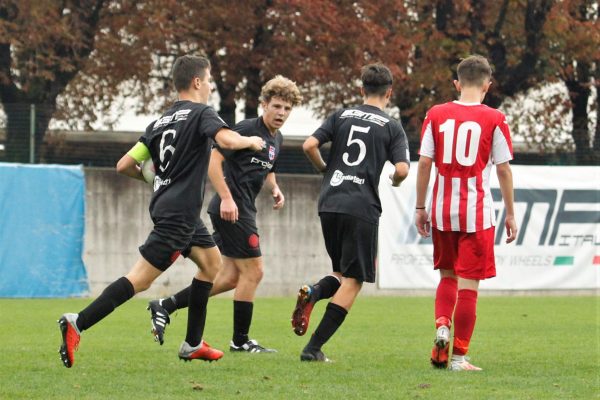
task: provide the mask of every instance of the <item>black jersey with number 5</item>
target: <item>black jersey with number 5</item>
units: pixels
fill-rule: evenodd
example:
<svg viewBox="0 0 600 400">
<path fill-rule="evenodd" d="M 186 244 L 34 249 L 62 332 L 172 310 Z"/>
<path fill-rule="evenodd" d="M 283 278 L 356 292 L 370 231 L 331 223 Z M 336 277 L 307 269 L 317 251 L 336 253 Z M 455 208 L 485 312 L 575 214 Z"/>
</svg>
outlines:
<svg viewBox="0 0 600 400">
<path fill-rule="evenodd" d="M 381 214 L 381 205 L 378 192 L 379 179 L 384 165 L 387 159 L 393 164 L 400 162 L 410 162 L 406 135 L 400 123 L 379 108 L 364 104 L 357 107 L 338 110 L 329 116 L 313 135 L 321 145 L 327 142 L 332 142 L 320 194 L 318 207 L 319 213 L 329 212 L 353 215 L 372 223 L 377 223 Z"/>
<path fill-rule="evenodd" d="M 218 115 L 214 109 L 206 105 L 189 101 L 178 101 L 158 119 L 149 125 L 140 140 L 149 149 L 157 173 L 154 182 L 154 190 L 149 209 L 152 217 L 171 218 L 175 221 L 184 221 L 193 224 L 199 217 L 203 199 L 211 147 L 214 137 L 219 130 L 227 125 Z"/>
</svg>

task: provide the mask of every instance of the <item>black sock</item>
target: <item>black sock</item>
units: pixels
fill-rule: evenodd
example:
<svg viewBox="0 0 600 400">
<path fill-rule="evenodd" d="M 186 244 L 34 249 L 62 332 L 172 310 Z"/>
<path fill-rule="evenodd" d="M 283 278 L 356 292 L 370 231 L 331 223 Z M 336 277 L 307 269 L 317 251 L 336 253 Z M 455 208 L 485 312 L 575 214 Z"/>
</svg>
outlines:
<svg viewBox="0 0 600 400">
<path fill-rule="evenodd" d="M 210 292 L 213 285 L 211 282 L 201 281 L 194 278 L 190 287 L 189 295 L 188 318 L 187 326 L 186 341 L 190 346 L 195 347 L 199 345 L 202 339 L 206 318 L 207 304 Z"/>
<path fill-rule="evenodd" d="M 330 298 L 336 293 L 339 288 L 341 284 L 339 280 L 335 276 L 331 275 L 327 275 L 314 285 L 313 286 L 315 292 L 314 299 L 315 302 L 324 299 Z"/>
<path fill-rule="evenodd" d="M 249 339 L 248 335 L 252 319 L 253 309 L 253 302 L 239 301 L 234 300 L 233 305 L 234 310 L 233 312 L 234 316 L 233 331 L 233 341 L 236 346 L 240 346 L 247 342 Z"/>
<path fill-rule="evenodd" d="M 170 314 L 174 312 L 179 309 L 186 308 L 188 307 L 190 294 L 191 286 L 189 286 L 172 296 L 167 298 L 162 299 L 161 306 Z"/>
<path fill-rule="evenodd" d="M 121 277 L 106 287 L 100 296 L 79 313 L 77 321 L 77 326 L 80 331 L 88 329 L 108 315 L 116 308 L 131 298 L 135 294 L 133 286 L 127 278 Z"/>
<path fill-rule="evenodd" d="M 327 305 L 325 313 L 320 323 L 315 331 L 306 347 L 307 350 L 320 350 L 323 345 L 330 339 L 343 322 L 348 312 L 342 307 L 331 302 Z"/>
</svg>

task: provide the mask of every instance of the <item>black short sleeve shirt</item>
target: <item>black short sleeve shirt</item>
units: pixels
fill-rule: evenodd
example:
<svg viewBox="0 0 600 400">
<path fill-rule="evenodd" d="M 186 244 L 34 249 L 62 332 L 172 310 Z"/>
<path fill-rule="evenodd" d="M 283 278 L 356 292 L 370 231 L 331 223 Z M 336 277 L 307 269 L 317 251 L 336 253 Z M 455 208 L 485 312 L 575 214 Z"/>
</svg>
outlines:
<svg viewBox="0 0 600 400">
<path fill-rule="evenodd" d="M 150 204 L 150 213 L 153 218 L 160 217 L 194 223 L 199 217 L 203 199 L 211 147 L 216 133 L 227 125 L 218 115 L 214 109 L 206 105 L 189 101 L 178 101 L 159 118 L 148 126 L 140 141 L 148 147 L 156 170 L 156 175 L 153 186 L 154 190 Z"/>
<path fill-rule="evenodd" d="M 338 110 L 329 116 L 313 135 L 321 145 L 331 141 L 331 147 L 323 180 L 318 205 L 319 212 L 332 212 L 352 215 L 377 224 L 381 213 L 381 204 L 378 193 L 379 180 L 385 161 L 389 161 L 393 164 L 400 162 L 409 163 L 408 141 L 401 124 L 379 108 L 364 104 L 357 107 Z"/>
<path fill-rule="evenodd" d="M 275 135 L 272 135 L 261 117 L 241 121 L 233 129 L 243 136 L 258 136 L 264 139 L 266 146 L 259 152 L 245 149 L 233 151 L 224 150 L 215 145 L 215 148 L 222 153 L 225 159 L 223 167 L 226 182 L 238 209 L 240 219 L 248 218 L 255 219 L 256 215 L 255 199 L 260 192 L 268 174 L 277 170 L 277 162 L 283 140 L 283 136 L 280 131 L 276 131 Z M 207 211 L 213 215 L 220 215 L 220 198 L 217 193 L 211 200 Z"/>
</svg>

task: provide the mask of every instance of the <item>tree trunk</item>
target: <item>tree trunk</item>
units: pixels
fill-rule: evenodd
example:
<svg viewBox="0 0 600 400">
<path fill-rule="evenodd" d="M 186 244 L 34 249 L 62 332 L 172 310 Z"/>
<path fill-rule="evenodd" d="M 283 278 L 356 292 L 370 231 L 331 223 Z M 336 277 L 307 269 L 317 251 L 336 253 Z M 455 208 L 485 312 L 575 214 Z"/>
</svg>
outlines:
<svg viewBox="0 0 600 400">
<path fill-rule="evenodd" d="M 236 111 L 235 90 L 229 90 L 221 86 L 219 89 L 220 98 L 219 109 L 219 114 L 222 119 L 231 127 L 235 126 L 236 120 Z"/>
<path fill-rule="evenodd" d="M 596 73 L 598 75 L 595 79 L 596 97 L 596 126 L 595 130 L 593 148 L 597 163 L 596 164 L 600 163 L 600 160 L 598 160 L 600 157 L 600 74 Z M 597 67 L 597 72 L 599 67 Z"/>
<path fill-rule="evenodd" d="M 245 119 L 258 117 L 258 111 L 259 99 L 261 91 L 261 87 L 260 70 L 257 68 L 248 68 L 246 76 L 247 80 L 245 93 Z"/>
<path fill-rule="evenodd" d="M 262 85 L 261 72 L 263 60 L 270 58 L 270 51 L 269 47 L 273 33 L 272 31 L 273 27 L 267 27 L 261 23 L 257 24 L 253 39 L 253 53 L 256 55 L 246 69 L 245 112 L 245 118 L 254 118 L 258 116 L 258 111 L 259 101 Z M 256 21 L 265 21 L 269 8 L 273 7 L 273 0 L 264 0 L 264 2 L 258 3 L 254 10 L 255 18 Z"/>
<path fill-rule="evenodd" d="M 588 114 L 587 107 L 591 91 L 589 85 L 590 79 L 589 66 L 581 62 L 577 67 L 576 78 L 564 81 L 569 91 L 569 96 L 572 106 L 572 130 L 571 134 L 575 144 L 575 154 L 578 165 L 588 165 L 592 163 L 595 157 L 591 145 L 591 136 L 588 127 Z"/>
</svg>

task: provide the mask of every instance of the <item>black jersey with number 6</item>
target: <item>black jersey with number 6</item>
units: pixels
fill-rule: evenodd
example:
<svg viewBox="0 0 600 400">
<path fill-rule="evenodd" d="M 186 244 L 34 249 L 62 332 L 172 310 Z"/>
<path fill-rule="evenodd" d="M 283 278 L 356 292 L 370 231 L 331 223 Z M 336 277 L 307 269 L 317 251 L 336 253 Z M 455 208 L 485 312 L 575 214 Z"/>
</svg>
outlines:
<svg viewBox="0 0 600 400">
<path fill-rule="evenodd" d="M 261 117 L 240 121 L 233 129 L 243 136 L 258 136 L 265 140 L 266 146 L 259 152 L 246 149 L 234 151 L 223 150 L 217 146 L 214 147 L 225 157 L 224 168 L 224 174 L 226 182 L 239 211 L 239 219 L 255 219 L 257 211 L 255 204 L 255 200 L 263 185 L 268 174 L 277 170 L 277 161 L 283 140 L 283 136 L 279 130 L 272 136 Z M 219 215 L 221 198 L 216 193 L 208 205 L 208 213 L 212 215 Z"/>
<path fill-rule="evenodd" d="M 154 191 L 149 208 L 151 217 L 170 218 L 176 221 L 184 221 L 192 224 L 198 220 L 203 200 L 212 140 L 218 131 L 227 125 L 218 115 L 214 109 L 206 105 L 189 101 L 178 101 L 158 119 L 149 125 L 140 140 L 149 149 L 156 171 L 156 176 L 154 182 Z"/>
<path fill-rule="evenodd" d="M 379 108 L 364 104 L 357 107 L 338 110 L 329 116 L 313 135 L 321 145 L 327 142 L 332 142 L 320 194 L 318 207 L 319 213 L 328 212 L 348 214 L 377 224 L 381 213 L 381 205 L 378 193 L 379 180 L 385 161 L 389 160 L 392 164 L 403 162 L 409 163 L 408 141 L 401 124 Z"/>
</svg>

